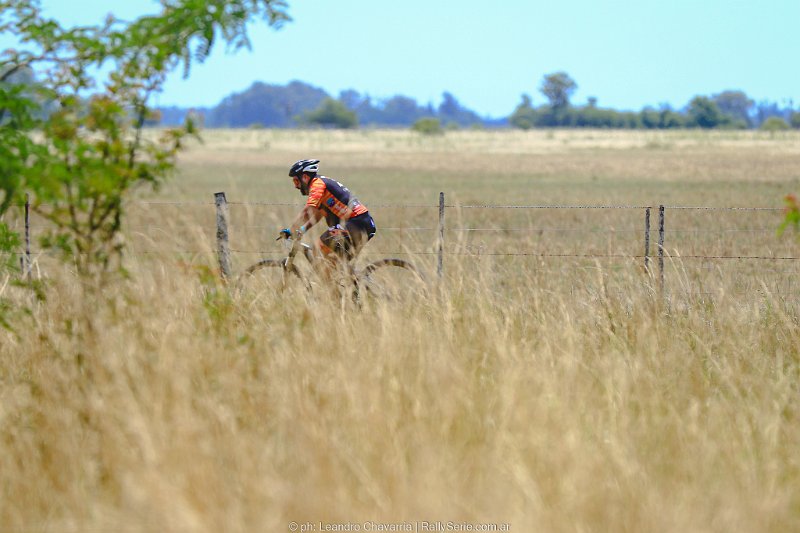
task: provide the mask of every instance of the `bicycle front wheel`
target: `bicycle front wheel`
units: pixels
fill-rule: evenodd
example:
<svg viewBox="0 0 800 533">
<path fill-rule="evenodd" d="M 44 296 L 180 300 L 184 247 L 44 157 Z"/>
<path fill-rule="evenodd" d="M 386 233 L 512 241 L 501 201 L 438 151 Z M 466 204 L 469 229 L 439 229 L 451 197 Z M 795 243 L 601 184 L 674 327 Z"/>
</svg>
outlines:
<svg viewBox="0 0 800 533">
<path fill-rule="evenodd" d="M 310 287 L 295 265 L 286 268 L 286 259 L 264 259 L 248 267 L 237 279 L 236 285 L 240 290 L 258 295 L 263 294 L 280 294 L 292 286 Z"/>
<path fill-rule="evenodd" d="M 367 265 L 358 276 L 359 294 L 370 296 L 379 300 L 394 302 L 405 302 L 416 301 L 426 296 L 427 284 L 423 274 L 411 263 L 401 259 L 388 258 L 373 262 Z"/>
</svg>

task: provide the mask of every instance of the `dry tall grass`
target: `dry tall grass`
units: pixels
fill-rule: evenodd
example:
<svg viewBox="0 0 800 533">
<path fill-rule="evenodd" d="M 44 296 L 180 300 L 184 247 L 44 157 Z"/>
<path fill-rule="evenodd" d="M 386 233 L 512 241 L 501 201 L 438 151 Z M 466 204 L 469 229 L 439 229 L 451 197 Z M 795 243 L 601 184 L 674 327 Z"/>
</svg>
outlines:
<svg viewBox="0 0 800 533">
<path fill-rule="evenodd" d="M 363 309 L 331 303 L 324 294 L 291 290 L 283 295 L 230 291 L 215 281 L 208 254 L 178 261 L 173 253 L 177 242 L 150 242 L 157 253 L 130 257 L 131 278 L 103 291 L 82 285 L 67 269 L 49 265 L 49 300 L 15 322 L 18 334 L 0 333 L 0 531 L 287 531 L 290 522 L 320 524 L 421 522 L 508 523 L 512 531 L 792 531 L 800 529 L 800 301 L 797 293 L 774 292 L 769 279 L 756 271 L 747 277 L 756 287 L 741 295 L 741 273 L 717 269 L 699 292 L 697 273 L 677 258 L 669 262 L 667 294 L 660 295 L 657 280 L 631 265 L 476 255 L 449 256 L 442 284 L 410 304 L 365 300 Z M 180 235 L 188 249 L 211 250 L 206 230 L 190 236 L 181 229 L 194 214 L 159 221 L 165 234 Z M 544 246 L 543 241 L 502 234 L 522 246 Z"/>
</svg>

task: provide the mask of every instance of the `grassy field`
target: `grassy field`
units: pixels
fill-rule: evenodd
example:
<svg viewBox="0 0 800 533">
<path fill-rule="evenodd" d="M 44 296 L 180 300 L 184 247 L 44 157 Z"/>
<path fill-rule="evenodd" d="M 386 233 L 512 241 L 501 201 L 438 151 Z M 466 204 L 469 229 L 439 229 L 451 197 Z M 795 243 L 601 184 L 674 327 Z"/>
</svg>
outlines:
<svg viewBox="0 0 800 533">
<path fill-rule="evenodd" d="M 15 321 L 16 334 L 0 331 L 0 531 L 290 531 L 290 523 L 379 531 L 393 524 L 423 531 L 423 521 L 457 525 L 508 524 L 511 531 L 800 531 L 800 260 L 800 243 L 792 235 L 776 236 L 781 211 L 676 209 L 683 206 L 780 208 L 783 195 L 800 190 L 800 134 L 744 132 L 462 131 L 431 138 L 400 131 L 246 131 L 206 131 L 204 145 L 193 146 L 182 158 L 179 175 L 158 193 L 142 192 L 129 207 L 129 278 L 107 288 L 90 287 L 44 255 L 38 259 L 49 284 L 47 301 Z M 324 174 L 343 180 L 371 209 L 380 227 L 363 260 L 396 254 L 415 262 L 435 281 L 439 191 L 447 195 L 444 278 L 408 302 L 364 301 L 362 308 L 331 299 L 327 291 L 231 291 L 216 280 L 213 192 L 226 191 L 230 207 L 234 271 L 260 257 L 285 253 L 272 238 L 302 204 L 285 173 L 293 160 L 320 157 Z M 667 207 L 665 283 L 643 270 L 644 206 Z M 626 209 L 477 209 L 474 205 L 615 206 Z M 6 296 L 28 298 L 4 286 Z"/>
</svg>

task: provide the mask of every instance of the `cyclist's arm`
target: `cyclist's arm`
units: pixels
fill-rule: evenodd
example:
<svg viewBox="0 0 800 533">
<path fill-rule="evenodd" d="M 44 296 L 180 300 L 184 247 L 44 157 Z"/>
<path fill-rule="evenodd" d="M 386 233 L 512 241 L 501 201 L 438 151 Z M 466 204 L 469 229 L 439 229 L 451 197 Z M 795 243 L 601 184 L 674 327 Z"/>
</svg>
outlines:
<svg viewBox="0 0 800 533">
<path fill-rule="evenodd" d="M 295 235 L 302 226 L 304 234 L 323 217 L 323 212 L 322 210 L 310 205 L 305 205 L 293 223 L 290 228 L 292 235 Z"/>
</svg>

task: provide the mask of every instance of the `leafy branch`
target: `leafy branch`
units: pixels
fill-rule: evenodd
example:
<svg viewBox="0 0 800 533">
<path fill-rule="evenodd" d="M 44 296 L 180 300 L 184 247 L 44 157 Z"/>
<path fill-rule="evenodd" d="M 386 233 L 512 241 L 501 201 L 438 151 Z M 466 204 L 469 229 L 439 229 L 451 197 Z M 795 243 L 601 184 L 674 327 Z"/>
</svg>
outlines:
<svg viewBox="0 0 800 533">
<path fill-rule="evenodd" d="M 78 273 L 101 282 L 121 269 L 121 255 L 124 249 L 119 238 L 124 222 L 124 203 L 132 190 L 141 186 L 157 187 L 170 177 L 187 138 L 199 135 L 196 126 L 190 119 L 181 127 L 167 130 L 159 137 L 143 135 L 144 126 L 154 111 L 148 106 L 152 96 L 160 91 L 169 74 L 180 68 L 187 77 L 193 64 L 205 61 L 216 43 L 224 42 L 230 52 L 250 46 L 246 26 L 257 18 L 276 28 L 290 20 L 283 0 L 161 0 L 161 12 L 126 22 L 109 15 L 101 24 L 68 28 L 43 16 L 39 0 L 0 0 L 0 31 L 16 38 L 18 46 L 0 53 L 0 217 L 28 191 L 32 196 L 32 209 L 51 224 L 41 244 L 57 251 L 75 266 Z M 0 252 L 10 253 L 16 245 L 14 238 L 2 239 Z M 0 222 L 1 235 L 13 234 Z"/>
</svg>

